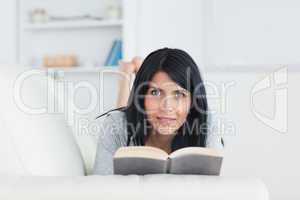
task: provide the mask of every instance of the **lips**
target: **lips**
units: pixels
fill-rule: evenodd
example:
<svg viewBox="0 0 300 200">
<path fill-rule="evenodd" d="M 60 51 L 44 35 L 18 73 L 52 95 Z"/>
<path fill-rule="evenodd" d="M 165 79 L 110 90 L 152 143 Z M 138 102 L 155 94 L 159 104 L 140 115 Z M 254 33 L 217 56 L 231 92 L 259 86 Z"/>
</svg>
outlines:
<svg viewBox="0 0 300 200">
<path fill-rule="evenodd" d="M 161 116 L 162 117 L 157 117 L 157 119 L 158 119 L 160 123 L 165 124 L 167 124 L 172 123 L 176 121 L 176 118 L 167 117 Z"/>
</svg>

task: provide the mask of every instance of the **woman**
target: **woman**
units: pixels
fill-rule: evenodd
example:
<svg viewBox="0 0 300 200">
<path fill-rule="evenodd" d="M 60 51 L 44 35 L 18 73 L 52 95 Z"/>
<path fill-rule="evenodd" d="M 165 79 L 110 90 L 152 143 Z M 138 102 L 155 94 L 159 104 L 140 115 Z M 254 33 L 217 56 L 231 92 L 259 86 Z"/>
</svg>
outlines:
<svg viewBox="0 0 300 200">
<path fill-rule="evenodd" d="M 129 77 L 130 73 L 137 71 L 137 73 L 128 99 L 129 84 L 124 84 L 127 79 L 120 80 L 120 95 L 118 101 L 118 105 L 122 107 L 108 112 L 98 118 L 99 122 L 101 126 L 94 168 L 94 174 L 113 174 L 113 156 L 117 149 L 122 146 L 150 146 L 159 148 L 169 153 L 181 148 L 190 146 L 194 146 L 216 148 L 223 148 L 223 140 L 211 131 L 212 121 L 208 108 L 205 88 L 197 66 L 191 57 L 184 50 L 164 48 L 155 51 L 148 55 L 140 67 L 140 60 L 136 59 L 130 63 L 126 63 L 121 66 L 122 71 Z"/>
</svg>

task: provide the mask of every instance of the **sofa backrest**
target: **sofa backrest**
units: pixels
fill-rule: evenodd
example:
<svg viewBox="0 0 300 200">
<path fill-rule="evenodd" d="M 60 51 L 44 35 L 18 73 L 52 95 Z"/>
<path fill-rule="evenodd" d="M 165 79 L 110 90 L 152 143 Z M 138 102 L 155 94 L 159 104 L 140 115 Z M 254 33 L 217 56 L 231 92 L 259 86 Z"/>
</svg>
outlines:
<svg viewBox="0 0 300 200">
<path fill-rule="evenodd" d="M 52 113 L 48 106 L 52 103 L 49 97 L 52 92 L 48 90 L 49 84 L 48 80 L 43 71 L 32 70 L 22 66 L 0 66 L 0 88 L 2 94 L 0 100 L 0 157 L 1 161 L 0 170 L 0 174 L 35 175 L 55 176 L 76 175 L 84 175 L 84 165 L 80 151 L 71 131 L 64 119 L 63 114 Z"/>
</svg>

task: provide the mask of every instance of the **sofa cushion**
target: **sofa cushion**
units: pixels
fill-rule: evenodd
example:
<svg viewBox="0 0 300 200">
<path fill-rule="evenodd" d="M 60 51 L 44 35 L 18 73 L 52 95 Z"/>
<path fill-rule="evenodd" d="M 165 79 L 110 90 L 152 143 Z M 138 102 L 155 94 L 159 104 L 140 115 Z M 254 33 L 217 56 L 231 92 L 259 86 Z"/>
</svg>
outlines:
<svg viewBox="0 0 300 200">
<path fill-rule="evenodd" d="M 72 133 L 65 120 L 63 114 L 54 113 L 48 106 L 55 105 L 55 100 L 52 95 L 47 86 L 51 86 L 44 73 L 36 71 L 29 71 L 20 66 L 2 66 L 0 69 L 0 87 L 2 94 L 0 101 L 1 118 L 0 131 L 0 155 L 1 163 L 6 163 L 0 165 L 0 174 L 5 173 L 21 175 L 36 175 L 55 176 L 84 175 L 84 168 L 82 158 L 78 147 Z M 46 108 L 43 110 L 38 110 L 41 108 Z"/>
<path fill-rule="evenodd" d="M 197 200 L 201 199 L 210 200 L 269 200 L 269 195 L 266 186 L 261 180 L 249 177 L 226 177 L 212 176 L 190 175 L 156 174 L 142 176 L 132 175 L 121 176 L 123 175 L 113 175 L 101 176 L 97 175 L 81 177 L 13 177 L 2 176 L 0 180 L 0 199 L 11 200 L 35 200 L 46 199 L 65 200 L 69 199 L 84 200 L 97 200 L 101 199 L 110 200 L 124 199 L 137 200 L 169 199 L 176 200 L 188 199 L 189 200 Z"/>
</svg>

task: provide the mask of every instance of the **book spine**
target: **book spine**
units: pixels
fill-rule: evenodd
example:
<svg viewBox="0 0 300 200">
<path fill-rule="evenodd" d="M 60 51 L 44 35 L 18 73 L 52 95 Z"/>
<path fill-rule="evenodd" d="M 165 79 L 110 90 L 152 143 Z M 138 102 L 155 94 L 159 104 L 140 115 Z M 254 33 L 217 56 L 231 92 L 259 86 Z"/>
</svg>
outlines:
<svg viewBox="0 0 300 200">
<path fill-rule="evenodd" d="M 104 65 L 106 66 L 110 66 L 112 62 L 112 58 L 115 47 L 116 49 L 117 41 L 115 40 L 112 45 L 109 53 L 106 60 Z"/>
<path fill-rule="evenodd" d="M 123 59 L 123 44 L 122 40 L 119 40 L 119 43 L 118 56 L 117 64 L 118 66 L 118 62 Z"/>
<path fill-rule="evenodd" d="M 117 40 L 116 44 L 113 54 L 112 58 L 113 57 L 111 65 L 113 66 L 117 66 L 120 59 L 121 61 L 122 57 L 122 42 L 121 40 Z"/>
</svg>

